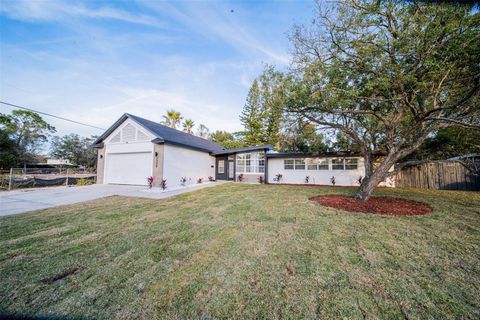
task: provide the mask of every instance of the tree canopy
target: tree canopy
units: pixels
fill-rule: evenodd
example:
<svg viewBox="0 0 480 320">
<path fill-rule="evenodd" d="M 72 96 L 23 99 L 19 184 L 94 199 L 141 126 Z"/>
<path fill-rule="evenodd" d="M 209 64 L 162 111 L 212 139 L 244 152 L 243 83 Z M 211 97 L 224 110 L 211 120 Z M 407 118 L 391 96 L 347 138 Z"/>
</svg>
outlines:
<svg viewBox="0 0 480 320">
<path fill-rule="evenodd" d="M 479 125 L 480 41 L 480 14 L 472 12 L 472 5 L 419 2 L 387 1 L 350 1 L 317 4 L 317 15 L 311 25 L 295 27 L 291 36 L 295 48 L 294 59 L 295 77 L 288 93 L 288 110 L 324 128 L 339 131 L 358 145 L 365 158 L 366 176 L 356 196 L 360 199 L 368 199 L 375 186 L 389 174 L 389 169 L 396 163 L 414 152 L 432 132 L 454 125 L 473 126 Z M 380 153 L 385 156 L 374 167 L 375 155 Z"/>
<path fill-rule="evenodd" d="M 5 168 L 13 166 L 17 166 L 29 163 L 34 162 L 40 149 L 47 141 L 49 136 L 55 132 L 55 128 L 47 123 L 41 116 L 34 112 L 23 110 L 13 110 L 11 114 L 0 114 L 0 134 L 2 151 L 0 160 L 1 166 Z"/>
<path fill-rule="evenodd" d="M 70 135 L 58 136 L 53 137 L 50 148 L 50 155 L 59 159 L 68 159 L 72 163 L 83 166 L 87 168 L 96 168 L 96 150 L 91 145 L 96 139 L 95 135 L 89 138 L 81 137 L 77 134 L 68 134 Z"/>
</svg>

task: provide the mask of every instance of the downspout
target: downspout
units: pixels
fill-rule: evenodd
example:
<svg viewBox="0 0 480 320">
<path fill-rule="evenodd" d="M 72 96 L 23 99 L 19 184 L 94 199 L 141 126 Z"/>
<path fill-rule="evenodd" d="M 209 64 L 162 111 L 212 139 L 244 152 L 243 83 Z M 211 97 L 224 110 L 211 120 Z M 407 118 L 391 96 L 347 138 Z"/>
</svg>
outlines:
<svg viewBox="0 0 480 320">
<path fill-rule="evenodd" d="M 265 153 L 264 151 L 264 158 L 265 156 L 264 162 L 265 160 L 264 172 L 265 184 L 268 184 L 268 165 L 267 150 L 269 149 L 264 149 Z"/>
</svg>

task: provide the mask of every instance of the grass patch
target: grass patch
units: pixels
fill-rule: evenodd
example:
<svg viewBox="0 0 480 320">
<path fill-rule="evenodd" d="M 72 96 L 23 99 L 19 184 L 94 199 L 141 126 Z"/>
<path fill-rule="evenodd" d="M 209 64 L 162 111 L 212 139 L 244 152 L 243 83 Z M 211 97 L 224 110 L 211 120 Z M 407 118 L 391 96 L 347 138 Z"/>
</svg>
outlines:
<svg viewBox="0 0 480 320">
<path fill-rule="evenodd" d="M 378 189 L 376 196 L 393 196 L 428 203 L 434 210 L 429 216 L 391 217 L 346 212 L 321 206 L 307 198 L 323 194 L 352 194 L 353 188 L 305 187 L 228 184 L 181 195 L 163 200 L 113 197 L 14 216 L 0 218 L 0 313 L 26 315 L 68 316 L 105 319 L 160 318 L 381 318 L 480 318 L 478 292 L 480 284 L 480 193 L 403 189 Z"/>
</svg>

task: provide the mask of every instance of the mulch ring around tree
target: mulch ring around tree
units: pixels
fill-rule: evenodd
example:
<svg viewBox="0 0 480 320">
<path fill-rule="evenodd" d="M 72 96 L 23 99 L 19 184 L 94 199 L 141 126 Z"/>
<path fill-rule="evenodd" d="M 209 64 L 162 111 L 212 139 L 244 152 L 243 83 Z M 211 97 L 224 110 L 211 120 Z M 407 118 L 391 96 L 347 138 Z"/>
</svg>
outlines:
<svg viewBox="0 0 480 320">
<path fill-rule="evenodd" d="M 317 202 L 324 206 L 347 211 L 377 214 L 395 216 L 405 216 L 424 215 L 432 212 L 432 208 L 424 203 L 402 199 L 385 197 L 370 197 L 368 201 L 357 200 L 350 196 L 340 195 L 323 195 L 319 196 L 315 196 L 308 199 Z"/>
</svg>

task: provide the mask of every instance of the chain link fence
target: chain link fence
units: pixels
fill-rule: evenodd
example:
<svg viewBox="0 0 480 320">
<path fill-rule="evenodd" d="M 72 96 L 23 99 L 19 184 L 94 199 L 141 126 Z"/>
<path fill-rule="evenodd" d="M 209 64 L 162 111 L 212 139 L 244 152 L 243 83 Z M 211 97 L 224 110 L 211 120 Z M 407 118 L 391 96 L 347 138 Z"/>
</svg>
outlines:
<svg viewBox="0 0 480 320">
<path fill-rule="evenodd" d="M 96 181 L 96 174 L 84 170 L 68 168 L 12 168 L 9 170 L 0 170 L 0 190 L 11 190 L 27 188 L 37 188 L 53 186 L 62 186 L 83 185 L 94 184 Z"/>
</svg>

